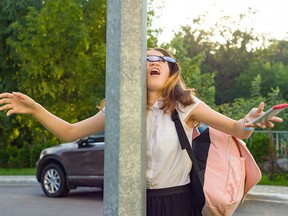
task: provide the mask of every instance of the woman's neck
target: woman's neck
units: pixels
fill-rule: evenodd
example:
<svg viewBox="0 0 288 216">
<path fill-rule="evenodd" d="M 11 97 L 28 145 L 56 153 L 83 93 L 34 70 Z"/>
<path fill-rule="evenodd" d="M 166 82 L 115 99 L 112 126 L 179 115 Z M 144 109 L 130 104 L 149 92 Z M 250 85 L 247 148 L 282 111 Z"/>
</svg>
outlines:
<svg viewBox="0 0 288 216">
<path fill-rule="evenodd" d="M 161 93 L 159 92 L 148 92 L 147 95 L 147 105 L 148 107 L 152 107 L 157 100 L 161 97 Z"/>
</svg>

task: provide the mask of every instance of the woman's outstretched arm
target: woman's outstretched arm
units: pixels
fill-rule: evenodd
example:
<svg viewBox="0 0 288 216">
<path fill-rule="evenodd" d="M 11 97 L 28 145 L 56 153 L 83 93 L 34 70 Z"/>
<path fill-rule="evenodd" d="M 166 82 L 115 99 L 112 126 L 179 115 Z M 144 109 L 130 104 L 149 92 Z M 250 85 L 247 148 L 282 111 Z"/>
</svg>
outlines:
<svg viewBox="0 0 288 216">
<path fill-rule="evenodd" d="M 72 124 L 67 122 L 46 110 L 43 106 L 36 102 L 31 98 L 24 94 L 17 92 L 11 93 L 0 93 L 0 111 L 7 111 L 6 115 L 9 116 L 13 114 L 30 114 L 38 121 L 48 130 L 56 136 L 65 141 L 70 141 L 90 135 L 104 130 L 105 124 L 105 114 L 101 111 L 91 117 L 76 123 Z"/>
<path fill-rule="evenodd" d="M 274 122 L 283 122 L 282 118 L 276 117 L 272 117 L 269 121 L 259 124 L 253 124 L 252 121 L 263 113 L 264 108 L 264 104 L 262 101 L 257 108 L 252 108 L 243 119 L 237 121 L 226 116 L 221 114 L 222 113 L 217 112 L 211 108 L 203 102 L 199 102 L 201 103 L 191 112 L 189 118 L 188 116 L 187 122 L 192 121 L 197 121 L 202 122 L 216 129 L 226 133 L 242 139 L 245 139 L 250 137 L 253 131 L 252 129 L 255 127 L 265 128 L 267 127 L 274 128 Z"/>
</svg>

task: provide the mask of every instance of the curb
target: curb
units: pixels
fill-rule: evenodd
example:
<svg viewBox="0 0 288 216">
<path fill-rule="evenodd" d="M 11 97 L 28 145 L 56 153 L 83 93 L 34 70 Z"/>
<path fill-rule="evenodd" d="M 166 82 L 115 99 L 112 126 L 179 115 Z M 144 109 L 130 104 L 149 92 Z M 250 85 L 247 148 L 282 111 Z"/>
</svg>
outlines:
<svg viewBox="0 0 288 216">
<path fill-rule="evenodd" d="M 248 193 L 245 199 L 246 200 L 262 201 L 269 202 L 280 203 L 284 203 L 288 204 L 288 195 L 284 194 L 278 194 L 260 193 Z"/>
<path fill-rule="evenodd" d="M 20 186 L 33 185 L 37 185 L 39 184 L 35 176 L 0 176 L 0 186 Z"/>
<path fill-rule="evenodd" d="M 263 201 L 270 202 L 287 203 L 288 205 L 288 188 L 287 186 L 283 186 L 265 185 L 255 185 L 249 192 L 246 197 L 247 200 Z"/>
</svg>

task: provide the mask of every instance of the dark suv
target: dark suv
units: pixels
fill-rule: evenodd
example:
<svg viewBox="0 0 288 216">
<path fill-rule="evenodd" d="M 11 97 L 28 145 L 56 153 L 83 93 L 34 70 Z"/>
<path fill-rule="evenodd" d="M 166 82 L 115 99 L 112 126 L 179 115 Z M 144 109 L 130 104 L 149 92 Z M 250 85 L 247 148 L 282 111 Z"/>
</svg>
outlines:
<svg viewBox="0 0 288 216">
<path fill-rule="evenodd" d="M 46 196 L 51 197 L 62 197 L 67 195 L 71 189 L 75 189 L 79 186 L 88 187 L 99 187 L 103 188 L 104 174 L 104 132 L 103 132 L 96 135 L 90 136 L 71 143 L 65 143 L 52 147 L 44 149 L 41 153 L 36 165 L 36 178 L 41 185 L 42 189 Z"/>
</svg>

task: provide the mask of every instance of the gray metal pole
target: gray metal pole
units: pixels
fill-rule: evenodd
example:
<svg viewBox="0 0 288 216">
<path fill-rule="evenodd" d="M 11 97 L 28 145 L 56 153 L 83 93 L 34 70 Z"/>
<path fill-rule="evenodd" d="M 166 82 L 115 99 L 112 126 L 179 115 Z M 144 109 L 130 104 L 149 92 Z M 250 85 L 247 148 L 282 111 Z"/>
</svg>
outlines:
<svg viewBox="0 0 288 216">
<path fill-rule="evenodd" d="M 145 175 L 146 163 L 146 50 L 147 46 L 146 41 L 146 35 L 147 4 L 146 0 L 107 0 L 107 37 L 106 78 L 106 107 L 105 140 L 104 209 L 104 215 L 111 216 L 117 215 L 122 216 L 137 216 L 146 215 L 146 179 Z"/>
</svg>

